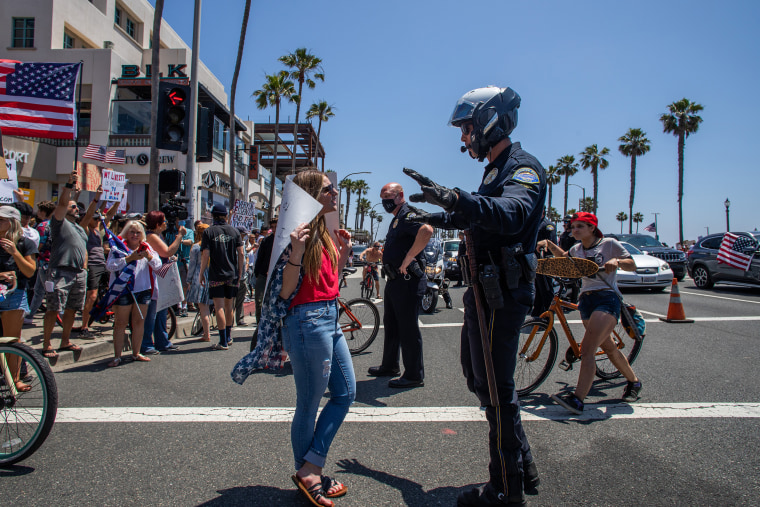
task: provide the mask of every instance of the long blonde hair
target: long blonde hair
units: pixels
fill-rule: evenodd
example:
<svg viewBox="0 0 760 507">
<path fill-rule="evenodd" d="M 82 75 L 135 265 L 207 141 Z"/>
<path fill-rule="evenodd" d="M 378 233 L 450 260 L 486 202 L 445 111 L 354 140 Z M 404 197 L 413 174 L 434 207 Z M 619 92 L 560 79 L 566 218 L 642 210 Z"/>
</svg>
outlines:
<svg viewBox="0 0 760 507">
<path fill-rule="evenodd" d="M 326 222 L 324 216 L 318 216 L 309 224 L 310 232 L 309 238 L 307 241 L 303 261 L 304 273 L 313 280 L 317 280 L 322 262 L 322 248 L 326 247 L 334 271 L 337 271 L 337 252 L 327 229 Z M 307 170 L 299 173 L 294 177 L 293 182 L 304 190 L 315 199 L 319 199 L 323 186 L 323 173 L 315 170 Z"/>
<path fill-rule="evenodd" d="M 20 221 L 14 218 L 8 218 L 9 224 L 9 229 L 5 233 L 4 237 L 13 242 L 15 246 L 23 235 L 23 228 L 21 225 Z"/>
</svg>

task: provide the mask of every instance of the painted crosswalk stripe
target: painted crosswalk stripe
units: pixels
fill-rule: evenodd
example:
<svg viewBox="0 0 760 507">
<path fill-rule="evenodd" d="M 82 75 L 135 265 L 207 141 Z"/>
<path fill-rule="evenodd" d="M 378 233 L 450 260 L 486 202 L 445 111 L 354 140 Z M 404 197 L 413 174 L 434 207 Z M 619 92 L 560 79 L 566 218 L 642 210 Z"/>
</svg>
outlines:
<svg viewBox="0 0 760 507">
<path fill-rule="evenodd" d="M 266 422 L 283 423 L 292 421 L 294 407 L 93 407 L 89 408 L 59 408 L 55 423 L 168 422 L 203 423 L 214 422 Z M 760 403 L 638 403 L 634 404 L 614 403 L 610 404 L 587 404 L 581 416 L 572 415 L 561 407 L 553 405 L 526 406 L 522 407 L 522 418 L 526 421 L 554 421 L 575 420 L 584 421 L 599 420 L 693 418 L 760 418 Z M 345 422 L 470 422 L 485 421 L 484 412 L 478 407 L 351 407 Z"/>
</svg>

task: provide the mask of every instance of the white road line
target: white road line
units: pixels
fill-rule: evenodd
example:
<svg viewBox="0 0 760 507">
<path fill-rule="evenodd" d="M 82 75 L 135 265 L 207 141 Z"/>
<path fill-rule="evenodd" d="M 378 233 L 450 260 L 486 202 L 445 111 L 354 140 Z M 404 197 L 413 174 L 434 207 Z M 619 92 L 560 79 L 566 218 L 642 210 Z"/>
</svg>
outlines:
<svg viewBox="0 0 760 507">
<path fill-rule="evenodd" d="M 58 408 L 56 423 L 154 422 L 158 423 L 177 422 L 193 423 L 204 422 L 291 422 L 295 409 L 291 407 L 99 407 L 95 408 Z M 632 404 L 616 403 L 612 404 L 587 404 L 582 416 L 575 416 L 558 406 L 522 406 L 522 419 L 528 421 L 544 421 L 628 419 L 715 418 L 760 418 L 760 403 L 640 403 Z M 345 420 L 351 422 L 470 422 L 485 421 L 485 413 L 476 407 L 352 407 Z"/>
<path fill-rule="evenodd" d="M 698 292 L 693 292 L 681 290 L 680 293 L 685 294 L 706 297 L 729 300 L 731 301 L 744 302 L 754 304 L 760 304 L 760 301 L 756 301 L 748 300 L 723 296 L 718 296 L 713 294 L 709 294 Z"/>
</svg>

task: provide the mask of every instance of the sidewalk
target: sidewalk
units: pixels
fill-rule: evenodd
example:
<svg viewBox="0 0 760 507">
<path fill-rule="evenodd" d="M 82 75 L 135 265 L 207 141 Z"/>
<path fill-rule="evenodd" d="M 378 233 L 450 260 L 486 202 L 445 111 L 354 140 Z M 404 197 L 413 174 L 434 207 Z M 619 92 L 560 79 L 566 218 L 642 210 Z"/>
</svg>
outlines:
<svg viewBox="0 0 760 507">
<path fill-rule="evenodd" d="M 113 343 L 113 318 L 106 324 L 94 322 L 90 329 L 95 334 L 93 338 L 85 339 L 79 338 L 80 334 L 72 331 L 70 342 L 83 348 L 77 352 L 67 351 L 57 351 L 58 358 L 48 360 L 51 366 L 57 366 L 71 364 L 81 361 L 110 357 L 114 356 Z M 34 325 L 24 325 L 21 334 L 22 341 L 42 354 L 43 347 L 43 322 L 44 314 L 39 312 L 34 316 Z M 191 335 L 191 327 L 197 312 L 191 312 L 188 317 L 178 317 L 176 334 L 171 338 L 172 343 L 181 345 L 185 341 L 196 341 L 200 337 Z M 52 348 L 57 350 L 60 345 L 62 329 L 57 323 L 53 330 L 51 341 Z M 253 303 L 245 303 L 245 312 L 248 322 L 251 322 L 251 315 L 255 315 Z M 82 323 L 78 315 L 73 327 L 77 327 Z M 127 338 L 124 345 L 129 346 L 131 342 Z"/>
</svg>

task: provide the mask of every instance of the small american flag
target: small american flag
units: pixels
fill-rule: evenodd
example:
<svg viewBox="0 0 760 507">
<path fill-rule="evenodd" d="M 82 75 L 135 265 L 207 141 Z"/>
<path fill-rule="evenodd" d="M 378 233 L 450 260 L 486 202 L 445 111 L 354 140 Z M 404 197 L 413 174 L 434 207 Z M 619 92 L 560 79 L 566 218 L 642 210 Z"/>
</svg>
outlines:
<svg viewBox="0 0 760 507">
<path fill-rule="evenodd" d="M 93 160 L 97 160 L 102 162 L 106 162 L 106 147 L 92 144 L 89 144 L 86 149 L 83 155 L 84 158 L 88 158 Z"/>
<path fill-rule="evenodd" d="M 726 233 L 722 240 L 717 258 L 718 262 L 726 264 L 741 269 L 745 271 L 749 270 L 753 254 L 746 254 L 742 252 L 747 248 L 753 248 L 756 246 L 754 241 L 746 236 L 741 236 L 731 233 Z"/>
<path fill-rule="evenodd" d="M 24 63 L 13 60 L 0 60 L 0 123 L 4 135 L 60 139 L 76 139 L 76 129 L 75 89 L 82 63 L 71 64 L 51 63 Z"/>
<path fill-rule="evenodd" d="M 656 228 L 656 224 L 653 222 L 644 228 L 644 231 L 651 232 L 657 232 Z"/>
<path fill-rule="evenodd" d="M 163 279 L 166 275 L 171 269 L 174 264 L 176 264 L 176 261 L 169 261 L 171 262 L 164 263 L 159 269 L 155 270 L 155 273 Z"/>
<path fill-rule="evenodd" d="M 125 155 L 125 150 L 119 149 L 120 150 L 115 150 L 107 152 L 105 156 L 105 162 L 112 164 L 125 164 L 126 160 Z"/>
</svg>

